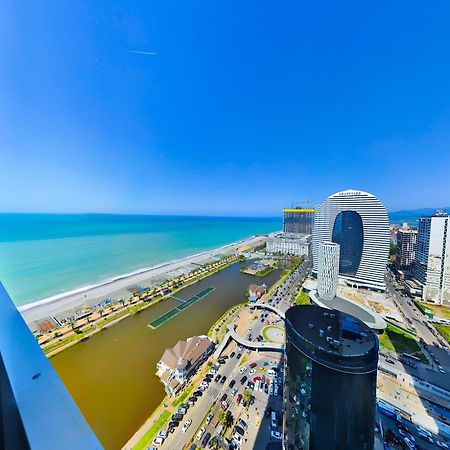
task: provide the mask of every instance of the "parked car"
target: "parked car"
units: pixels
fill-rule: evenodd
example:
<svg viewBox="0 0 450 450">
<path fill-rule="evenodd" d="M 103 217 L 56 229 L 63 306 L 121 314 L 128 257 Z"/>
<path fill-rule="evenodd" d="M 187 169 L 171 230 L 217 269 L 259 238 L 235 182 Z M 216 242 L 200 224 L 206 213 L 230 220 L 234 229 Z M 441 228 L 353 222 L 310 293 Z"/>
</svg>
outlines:
<svg viewBox="0 0 450 450">
<path fill-rule="evenodd" d="M 234 379 L 232 379 L 229 384 L 229 387 L 232 388 L 233 388 L 233 387 L 235 384 L 236 383 Z"/>
<path fill-rule="evenodd" d="M 274 439 L 281 440 L 282 438 L 282 436 L 280 432 L 276 431 L 272 430 L 274 431 L 271 431 L 271 437 Z"/>
<path fill-rule="evenodd" d="M 192 421 L 193 420 L 189 419 L 184 423 L 182 430 L 183 433 L 185 433 L 192 423 Z"/>
<path fill-rule="evenodd" d="M 247 378 L 248 377 L 244 376 L 240 379 L 240 383 L 243 384 L 247 381 Z"/>
</svg>

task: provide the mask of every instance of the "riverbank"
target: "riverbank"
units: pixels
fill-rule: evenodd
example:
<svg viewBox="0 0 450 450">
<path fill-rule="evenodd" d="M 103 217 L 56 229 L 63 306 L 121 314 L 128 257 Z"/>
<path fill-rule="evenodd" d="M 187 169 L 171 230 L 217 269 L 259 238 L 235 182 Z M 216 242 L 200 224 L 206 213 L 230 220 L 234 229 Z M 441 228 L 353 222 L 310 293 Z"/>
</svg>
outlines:
<svg viewBox="0 0 450 450">
<path fill-rule="evenodd" d="M 198 268 L 186 276 L 173 279 L 156 288 L 150 289 L 130 296 L 128 302 L 122 301 L 111 303 L 109 307 L 98 309 L 87 317 L 75 320 L 71 320 L 68 324 L 57 329 L 46 333 L 38 337 L 38 343 L 49 358 L 71 347 L 79 342 L 83 342 L 102 331 L 132 315 L 137 314 L 163 301 L 168 300 L 182 290 L 197 283 L 205 278 L 226 268 L 240 260 L 239 253 L 222 258 L 218 261 L 205 265 L 202 269 Z"/>
<path fill-rule="evenodd" d="M 133 286 L 139 286 L 139 288 L 148 288 L 155 284 L 162 279 L 167 279 L 181 274 L 185 274 L 221 256 L 233 254 L 237 247 L 258 246 L 266 242 L 267 236 L 252 236 L 252 237 L 217 248 L 184 258 L 147 268 L 128 274 L 122 275 L 94 286 L 87 286 L 24 305 L 18 308 L 24 319 L 33 331 L 37 328 L 37 322 L 51 316 L 61 317 L 73 313 L 75 309 L 85 305 L 91 306 L 97 304 L 102 298 L 109 297 L 113 299 L 130 298 L 133 293 L 128 289 Z"/>
</svg>

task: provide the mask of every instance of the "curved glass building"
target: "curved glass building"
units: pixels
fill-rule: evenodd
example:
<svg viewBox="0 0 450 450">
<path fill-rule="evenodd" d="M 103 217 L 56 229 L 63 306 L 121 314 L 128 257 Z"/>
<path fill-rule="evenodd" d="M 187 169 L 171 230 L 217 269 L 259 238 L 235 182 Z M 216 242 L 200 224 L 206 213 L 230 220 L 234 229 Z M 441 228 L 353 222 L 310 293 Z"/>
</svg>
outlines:
<svg viewBox="0 0 450 450">
<path fill-rule="evenodd" d="M 331 449 L 362 450 L 373 450 L 376 398 L 376 380 L 378 356 L 378 341 L 376 335 L 359 319 L 335 310 L 329 310 L 311 305 L 291 307 L 286 313 L 286 364 L 285 377 L 283 446 L 285 450 L 327 450 Z"/>
<path fill-rule="evenodd" d="M 356 287 L 363 287 L 378 290 L 385 290 L 384 274 L 389 254 L 389 222 L 387 212 L 382 203 L 374 195 L 362 191 L 348 190 L 333 194 L 316 208 L 313 233 L 313 243 L 312 247 L 314 270 L 317 274 L 318 262 L 318 244 L 325 241 L 332 241 L 340 245 L 339 275 L 346 278 L 348 283 Z"/>
</svg>

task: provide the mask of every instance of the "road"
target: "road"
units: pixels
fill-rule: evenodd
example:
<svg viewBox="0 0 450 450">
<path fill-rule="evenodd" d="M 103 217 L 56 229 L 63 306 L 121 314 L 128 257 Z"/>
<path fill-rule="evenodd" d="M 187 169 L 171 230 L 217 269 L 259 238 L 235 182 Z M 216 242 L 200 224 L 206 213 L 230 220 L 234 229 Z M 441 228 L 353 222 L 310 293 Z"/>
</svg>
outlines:
<svg viewBox="0 0 450 450">
<path fill-rule="evenodd" d="M 394 300 L 406 319 L 406 323 L 411 327 L 412 324 L 416 333 L 423 341 L 421 344 L 423 350 L 430 362 L 431 367 L 437 372 L 437 366 L 441 365 L 444 369 L 446 373 L 442 378 L 449 379 L 450 367 L 450 350 L 438 342 L 431 326 L 428 322 L 426 317 L 418 310 L 410 299 L 398 292 L 394 284 L 389 277 L 386 280 L 387 292 Z"/>
</svg>

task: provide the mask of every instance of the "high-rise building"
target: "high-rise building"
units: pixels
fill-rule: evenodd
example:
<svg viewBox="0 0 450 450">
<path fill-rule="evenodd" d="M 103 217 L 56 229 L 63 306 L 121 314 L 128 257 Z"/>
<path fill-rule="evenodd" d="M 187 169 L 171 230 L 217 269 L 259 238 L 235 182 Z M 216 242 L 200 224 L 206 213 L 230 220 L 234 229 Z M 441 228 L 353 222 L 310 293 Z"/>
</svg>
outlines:
<svg viewBox="0 0 450 450">
<path fill-rule="evenodd" d="M 287 208 L 283 209 L 283 231 L 286 233 L 307 234 L 311 235 L 313 230 L 313 226 L 314 214 L 315 210 L 310 208 L 299 208 L 295 207 L 293 208 Z"/>
<path fill-rule="evenodd" d="M 285 376 L 283 446 L 285 450 L 314 450 L 347 449 L 369 450 L 373 449 L 376 400 L 376 384 L 378 353 L 378 340 L 374 333 L 362 322 L 354 317 L 335 310 L 330 310 L 311 305 L 291 307 L 286 313 L 286 363 Z"/>
<path fill-rule="evenodd" d="M 450 219 L 448 215 L 440 211 L 433 216 L 419 218 L 416 257 L 414 265 L 413 274 L 414 278 L 423 286 L 423 300 L 438 304 L 450 305 Z"/>
<path fill-rule="evenodd" d="M 318 250 L 320 242 L 331 241 L 340 244 L 339 275 L 347 279 L 348 284 L 357 287 L 361 287 L 378 290 L 385 290 L 384 274 L 389 254 L 389 222 L 387 212 L 382 203 L 373 195 L 364 191 L 348 190 L 333 194 L 316 208 L 313 233 L 313 270 L 317 274 L 318 262 Z"/>
<path fill-rule="evenodd" d="M 418 230 L 410 228 L 404 224 L 403 227 L 398 230 L 397 235 L 397 245 L 395 266 L 397 270 L 403 270 L 410 271 L 416 256 Z"/>
<path fill-rule="evenodd" d="M 338 284 L 339 262 L 339 244 L 327 241 L 319 244 L 318 255 L 318 269 L 317 273 L 318 287 L 318 294 L 321 299 L 326 300 L 331 300 L 335 298 Z"/>
</svg>

